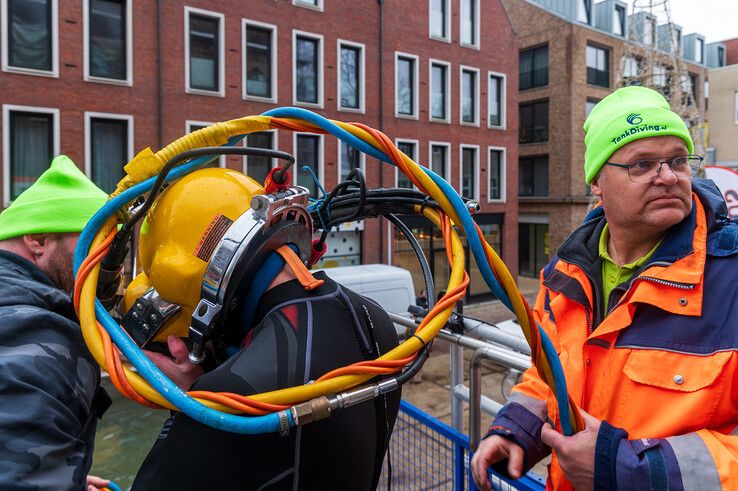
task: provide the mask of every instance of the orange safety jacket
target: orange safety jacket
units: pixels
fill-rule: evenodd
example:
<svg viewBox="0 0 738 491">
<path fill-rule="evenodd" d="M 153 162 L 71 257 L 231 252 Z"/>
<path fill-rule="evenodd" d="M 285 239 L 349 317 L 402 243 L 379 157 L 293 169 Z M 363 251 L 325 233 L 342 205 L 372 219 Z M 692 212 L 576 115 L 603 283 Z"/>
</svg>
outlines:
<svg viewBox="0 0 738 491">
<path fill-rule="evenodd" d="M 669 230 L 662 243 L 637 274 L 611 292 L 608 312 L 603 312 L 601 266 L 597 246 L 605 221 L 601 206 L 592 211 L 541 273 L 541 288 L 534 309 L 534 317 L 550 337 L 560 357 L 569 392 L 577 406 L 604 422 L 598 435 L 595 457 L 595 489 L 660 490 L 698 489 L 702 491 L 738 488 L 738 224 L 729 219 L 723 197 L 711 181 L 694 179 L 692 214 Z M 525 449 L 527 469 L 551 451 L 540 440 L 541 425 L 548 419 L 558 422 L 558 408 L 552 392 L 533 369 L 529 369 L 496 418 L 488 434 L 499 434 L 514 440 Z M 546 489 L 573 489 L 561 470 L 554 451 Z"/>
</svg>

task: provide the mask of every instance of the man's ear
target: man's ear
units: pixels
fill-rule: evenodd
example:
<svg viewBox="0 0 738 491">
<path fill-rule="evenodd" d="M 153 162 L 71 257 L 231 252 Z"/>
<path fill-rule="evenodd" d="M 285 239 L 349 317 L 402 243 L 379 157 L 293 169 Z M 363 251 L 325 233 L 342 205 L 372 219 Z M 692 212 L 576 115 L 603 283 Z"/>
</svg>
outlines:
<svg viewBox="0 0 738 491">
<path fill-rule="evenodd" d="M 602 178 L 601 173 L 598 173 L 592 180 L 590 183 L 590 187 L 593 195 L 597 196 L 597 197 L 601 198 L 602 194 L 602 190 L 599 184 L 600 179 Z"/>
<path fill-rule="evenodd" d="M 36 252 L 42 250 L 46 245 L 48 241 L 48 238 L 46 234 L 29 234 L 22 237 L 24 244 L 32 254 L 37 255 Z"/>
</svg>

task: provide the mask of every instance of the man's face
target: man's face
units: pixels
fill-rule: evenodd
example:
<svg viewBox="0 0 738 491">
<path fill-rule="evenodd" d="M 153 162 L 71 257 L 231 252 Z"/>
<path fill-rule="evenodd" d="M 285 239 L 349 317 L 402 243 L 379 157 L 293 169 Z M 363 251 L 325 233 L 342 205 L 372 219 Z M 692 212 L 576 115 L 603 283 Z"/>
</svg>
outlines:
<svg viewBox="0 0 738 491">
<path fill-rule="evenodd" d="M 643 237 L 649 237 L 662 234 L 669 228 L 683 220 L 691 211 L 692 204 L 691 191 L 691 179 L 677 179 L 667 164 L 663 164 L 657 177 L 653 181 L 645 183 L 635 183 L 630 180 L 627 169 L 605 165 L 600 174 L 591 184 L 592 192 L 601 199 L 607 221 L 611 229 L 625 230 Z M 636 140 L 618 149 L 607 161 L 616 163 L 629 164 L 639 159 L 658 158 L 667 158 L 689 154 L 685 142 L 680 138 L 673 136 L 663 136 Z"/>
<path fill-rule="evenodd" d="M 60 289 L 71 294 L 74 285 L 73 264 L 74 251 L 79 237 L 79 233 L 66 233 L 64 234 L 48 234 L 47 237 L 48 242 L 45 248 L 44 253 L 40 260 L 39 266 L 50 278 L 56 285 Z"/>
</svg>

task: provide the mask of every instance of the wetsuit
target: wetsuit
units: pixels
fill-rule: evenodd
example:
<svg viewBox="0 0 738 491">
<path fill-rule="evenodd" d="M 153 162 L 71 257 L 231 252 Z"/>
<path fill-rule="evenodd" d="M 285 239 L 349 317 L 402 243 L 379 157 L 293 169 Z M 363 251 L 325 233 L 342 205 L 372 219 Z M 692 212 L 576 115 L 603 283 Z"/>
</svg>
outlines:
<svg viewBox="0 0 738 491">
<path fill-rule="evenodd" d="M 168 420 L 137 475 L 133 490 L 200 489 L 374 489 L 377 485 L 384 456 L 399 406 L 400 390 L 361 404 L 334 412 L 330 418 L 292 429 L 287 437 L 271 434 L 247 436 L 215 430 L 178 413 Z M 192 390 L 229 391 L 247 395 L 306 383 L 335 368 L 366 359 L 372 359 L 396 346 L 398 342 L 394 326 L 385 312 L 374 302 L 343 288 L 320 272 L 313 275 L 326 283 L 309 293 L 295 280 L 280 285 L 264 293 L 256 313 L 254 329 L 247 335 L 244 348 L 216 369 L 200 377 L 193 386 Z"/>
</svg>

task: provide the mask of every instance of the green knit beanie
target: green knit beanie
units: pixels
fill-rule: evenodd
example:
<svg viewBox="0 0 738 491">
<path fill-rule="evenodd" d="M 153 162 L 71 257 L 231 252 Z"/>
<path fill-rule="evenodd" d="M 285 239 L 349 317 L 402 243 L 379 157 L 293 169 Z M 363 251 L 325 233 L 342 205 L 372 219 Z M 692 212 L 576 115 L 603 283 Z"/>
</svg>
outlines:
<svg viewBox="0 0 738 491">
<path fill-rule="evenodd" d="M 80 232 L 89 220 L 107 201 L 107 194 L 101 190 L 65 155 L 55 157 L 50 166 L 33 185 L 20 194 L 7 209 L 0 213 L 0 240 L 36 233 L 65 233 Z"/>
<path fill-rule="evenodd" d="M 689 131 L 681 117 L 672 111 L 666 99 L 659 93 L 649 88 L 638 86 L 630 86 L 618 89 L 596 104 L 584 124 L 586 150 L 584 167 L 586 184 L 589 184 L 612 154 L 617 150 L 627 144 L 638 139 L 662 136 L 675 136 L 683 139 L 687 145 L 689 154 L 693 153 L 693 143 Z"/>
</svg>

